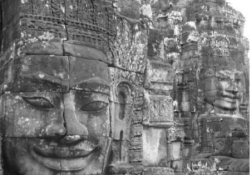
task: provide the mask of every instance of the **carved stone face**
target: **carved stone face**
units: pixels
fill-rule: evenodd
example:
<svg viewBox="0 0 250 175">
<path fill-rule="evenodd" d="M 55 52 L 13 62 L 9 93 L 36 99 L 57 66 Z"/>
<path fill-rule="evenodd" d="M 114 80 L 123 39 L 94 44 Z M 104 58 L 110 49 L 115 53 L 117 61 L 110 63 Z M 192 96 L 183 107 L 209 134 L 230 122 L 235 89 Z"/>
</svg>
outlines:
<svg viewBox="0 0 250 175">
<path fill-rule="evenodd" d="M 109 108 L 109 85 L 110 81 L 108 71 L 108 67 L 105 63 L 95 60 L 71 57 L 57 56 L 44 56 L 36 55 L 34 56 L 26 56 L 16 60 L 14 66 L 13 72 L 14 76 L 13 83 L 10 88 L 10 93 L 6 93 L 0 97 L 3 104 L 5 130 L 4 143 L 3 148 L 5 165 L 10 174 L 23 175 L 58 175 L 65 174 L 70 175 L 95 174 L 101 174 L 104 168 L 111 142 L 109 135 L 110 131 Z"/>
<path fill-rule="evenodd" d="M 242 74 L 242 72 L 234 70 L 235 71 L 229 70 L 221 70 L 215 73 L 211 69 L 206 72 L 206 73 L 204 81 L 205 94 L 205 98 L 207 102 L 215 106 L 216 107 L 227 110 L 234 110 L 239 109 L 239 106 L 242 99 L 242 96 L 244 88 L 244 82 Z"/>
</svg>

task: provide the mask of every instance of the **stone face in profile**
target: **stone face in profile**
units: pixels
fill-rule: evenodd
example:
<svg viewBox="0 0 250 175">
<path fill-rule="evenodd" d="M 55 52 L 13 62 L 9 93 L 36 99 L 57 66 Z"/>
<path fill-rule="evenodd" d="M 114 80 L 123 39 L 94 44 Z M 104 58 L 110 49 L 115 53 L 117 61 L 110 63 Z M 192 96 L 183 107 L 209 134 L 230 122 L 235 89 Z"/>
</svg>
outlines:
<svg viewBox="0 0 250 175">
<path fill-rule="evenodd" d="M 64 57 L 54 57 L 37 55 L 24 57 L 13 63 L 15 69 L 10 69 L 15 78 L 12 88 L 16 92 L 2 95 L 1 99 L 4 105 L 5 123 L 5 140 L 3 145 L 5 152 L 5 161 L 8 173 L 29 175 L 38 174 L 58 174 L 62 173 L 75 174 L 91 174 L 94 168 L 96 173 L 102 173 L 105 165 L 106 157 L 109 151 L 110 141 L 109 134 L 110 130 L 109 117 L 109 88 L 110 80 L 108 74 L 108 66 L 104 63 L 94 60 L 70 57 L 67 59 Z"/>
</svg>

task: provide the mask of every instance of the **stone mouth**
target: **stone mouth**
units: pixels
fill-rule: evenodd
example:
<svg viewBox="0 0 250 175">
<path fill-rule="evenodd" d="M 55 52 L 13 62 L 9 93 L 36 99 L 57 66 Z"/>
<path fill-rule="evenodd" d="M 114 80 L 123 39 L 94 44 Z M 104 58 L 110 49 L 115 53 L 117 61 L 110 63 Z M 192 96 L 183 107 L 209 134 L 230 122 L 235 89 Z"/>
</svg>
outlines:
<svg viewBox="0 0 250 175">
<path fill-rule="evenodd" d="M 85 168 L 93 159 L 96 155 L 97 150 L 97 146 L 88 141 L 84 141 L 72 146 L 64 146 L 38 145 L 34 145 L 31 149 L 31 154 L 34 159 L 41 164 L 46 167 L 53 170 L 60 171 L 79 171 Z"/>
<path fill-rule="evenodd" d="M 239 99 L 235 96 L 236 97 L 222 97 L 221 99 L 226 102 L 232 103 L 236 103 L 238 100 Z"/>
<path fill-rule="evenodd" d="M 235 92 L 235 93 L 228 91 L 221 91 L 220 94 L 221 94 L 221 98 L 225 99 L 228 100 L 226 99 L 231 100 L 236 100 L 240 99 L 241 95 L 239 92 Z"/>
</svg>

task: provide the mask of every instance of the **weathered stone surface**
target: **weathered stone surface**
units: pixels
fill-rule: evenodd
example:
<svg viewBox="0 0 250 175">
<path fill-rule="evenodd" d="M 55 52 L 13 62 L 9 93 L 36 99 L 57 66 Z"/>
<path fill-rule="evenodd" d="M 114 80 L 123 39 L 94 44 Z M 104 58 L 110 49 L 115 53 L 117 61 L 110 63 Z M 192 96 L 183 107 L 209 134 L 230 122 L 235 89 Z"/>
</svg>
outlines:
<svg viewBox="0 0 250 175">
<path fill-rule="evenodd" d="M 165 167 L 148 167 L 143 171 L 145 171 L 144 174 L 147 175 L 153 175 L 151 174 L 158 175 L 163 175 L 161 174 L 168 175 L 173 175 L 175 174 L 173 170 L 173 169 Z"/>
<path fill-rule="evenodd" d="M 111 106 L 113 109 L 111 114 L 112 120 L 113 118 L 112 125 L 112 129 L 113 127 L 112 134 L 114 139 L 117 140 L 124 140 L 129 141 L 131 134 L 129 133 L 134 131 L 131 125 L 131 119 L 133 107 L 133 101 L 132 97 L 133 89 L 131 85 L 127 82 L 124 81 L 114 85 L 112 90 L 113 92 L 111 98 L 112 103 Z"/>
<path fill-rule="evenodd" d="M 54 39 L 53 35 L 47 32 L 42 35 L 38 37 L 30 37 L 24 38 L 19 41 L 16 42 L 17 48 L 16 46 L 17 51 L 16 51 L 19 56 L 24 54 L 27 55 L 37 55 L 35 54 L 42 55 L 53 55 L 60 56 L 64 55 L 63 47 L 63 43 L 62 41 L 58 39 Z"/>
<path fill-rule="evenodd" d="M 165 64 L 158 62 L 152 61 L 148 61 L 147 65 L 145 81 L 145 87 L 148 89 L 153 89 L 165 91 L 169 91 L 173 89 L 173 84 L 172 86 L 173 80 L 173 71 L 169 64 Z"/>
<path fill-rule="evenodd" d="M 143 73 L 145 69 L 146 65 L 147 41 L 148 42 L 147 38 L 148 38 L 147 32 L 148 31 L 140 29 L 143 28 L 139 22 L 140 21 L 128 20 L 123 19 L 117 23 L 117 38 L 116 42 L 112 45 L 112 52 L 113 58 L 115 58 L 113 61 L 114 66 L 123 69 L 134 72 Z"/>
<path fill-rule="evenodd" d="M 166 129 L 162 128 L 155 128 L 143 126 L 143 163 L 148 166 L 155 166 L 159 165 L 159 164 L 162 159 L 166 159 L 168 155 L 167 154 L 167 150 Z"/>
<path fill-rule="evenodd" d="M 147 104 L 148 108 L 148 110 L 144 116 L 143 120 L 143 124 L 145 125 L 150 124 L 157 126 L 158 123 L 159 127 L 161 125 L 168 124 L 172 122 L 173 120 L 173 113 L 172 100 L 171 98 L 167 96 L 151 95 L 147 95 L 148 100 Z"/>
<path fill-rule="evenodd" d="M 130 162 L 130 163 L 135 164 L 142 164 L 143 158 L 142 150 L 130 150 L 129 156 Z"/>
<path fill-rule="evenodd" d="M 96 60 L 101 61 L 107 63 L 111 63 L 111 60 L 108 60 L 108 58 L 103 51 L 98 50 L 94 48 L 88 47 L 87 47 L 85 43 L 85 45 L 79 42 L 75 41 L 65 41 L 63 44 L 64 54 L 67 55 L 71 56 L 76 57 L 87 59 Z"/>
<path fill-rule="evenodd" d="M 125 71 L 121 69 L 110 67 L 109 70 L 111 78 L 113 82 L 118 82 L 122 80 L 123 80 L 127 81 L 136 86 L 142 86 L 143 82 L 144 82 L 144 78 L 143 74 L 139 74 L 134 72 L 126 71 Z"/>
<path fill-rule="evenodd" d="M 233 141 L 232 150 L 232 157 L 237 158 L 246 158 L 246 160 L 249 156 L 249 144 L 247 140 L 235 140 Z"/>
<path fill-rule="evenodd" d="M 244 138 L 247 136 L 244 134 L 248 132 L 248 121 L 247 121 L 243 118 L 237 118 L 236 116 L 233 118 L 226 116 L 220 116 L 212 115 L 210 116 L 202 116 L 202 120 L 201 124 L 203 128 L 202 135 L 202 143 L 204 147 L 208 146 L 213 145 L 213 153 L 216 154 L 223 155 L 232 156 L 232 152 L 234 140 L 235 135 L 237 130 L 242 132 L 242 137 Z M 237 156 L 237 152 L 235 149 L 235 153 Z M 235 136 L 239 138 L 240 135 Z M 240 152 L 239 150 L 238 155 Z"/>
<path fill-rule="evenodd" d="M 59 91 L 63 92 L 69 89 L 69 64 L 68 57 L 63 56 L 43 55 L 30 55 L 16 58 L 13 63 L 13 68 L 8 73 L 8 77 L 4 77 L 9 80 L 8 88 L 9 86 L 9 91 L 14 92 L 28 92 L 45 91 L 43 90 L 52 91 Z"/>
<path fill-rule="evenodd" d="M 224 170 L 232 172 L 249 172 L 249 159 L 238 159 L 227 157 L 216 157 L 218 161 L 217 168 L 219 170 Z"/>
<path fill-rule="evenodd" d="M 9 49 L 13 43 L 13 41 L 19 38 L 20 38 L 20 32 L 18 28 L 19 24 L 19 14 L 15 12 L 18 11 L 19 11 L 20 5 L 20 1 L 5 1 L 1 2 L 2 9 L 6 9 L 2 11 L 2 15 L 5 17 L 0 21 L 2 21 L 2 25 L 3 27 L 1 30 L 2 35 L 1 36 L 1 51 L 5 51 Z"/>
<path fill-rule="evenodd" d="M 68 60 L 69 60 L 70 70 L 69 80 L 71 89 L 80 90 L 84 90 L 92 92 L 95 91 L 103 92 L 104 93 L 109 94 L 110 88 L 110 77 L 108 72 L 108 68 L 107 64 L 104 63 L 96 60 L 86 59 L 73 57 L 69 57 Z"/>
</svg>

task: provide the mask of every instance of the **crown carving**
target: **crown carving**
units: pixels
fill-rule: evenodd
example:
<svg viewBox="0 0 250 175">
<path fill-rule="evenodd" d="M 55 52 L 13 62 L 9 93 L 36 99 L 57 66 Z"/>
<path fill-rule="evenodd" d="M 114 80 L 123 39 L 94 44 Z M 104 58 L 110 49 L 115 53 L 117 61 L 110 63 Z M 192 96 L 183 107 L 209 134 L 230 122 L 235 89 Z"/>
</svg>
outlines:
<svg viewBox="0 0 250 175">
<path fill-rule="evenodd" d="M 66 1 L 58 0 L 21 0 L 20 22 L 20 26 L 25 36 L 30 36 L 34 37 L 38 36 L 42 34 L 46 31 L 54 35 L 54 38 L 69 40 L 74 40 L 87 45 L 95 47 L 102 50 L 107 50 L 108 44 L 114 38 L 116 33 L 115 28 L 115 21 L 113 4 L 111 1 L 97 0 L 64 0 Z"/>
</svg>

